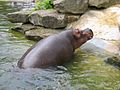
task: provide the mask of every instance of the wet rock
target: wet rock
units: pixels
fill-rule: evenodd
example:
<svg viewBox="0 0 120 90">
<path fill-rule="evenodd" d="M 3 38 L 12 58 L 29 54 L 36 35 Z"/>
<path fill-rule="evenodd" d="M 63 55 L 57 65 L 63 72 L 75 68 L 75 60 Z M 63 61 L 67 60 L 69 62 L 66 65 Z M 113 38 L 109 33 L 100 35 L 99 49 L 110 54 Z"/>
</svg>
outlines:
<svg viewBox="0 0 120 90">
<path fill-rule="evenodd" d="M 11 27 L 11 30 L 19 32 L 24 33 L 22 27 L 22 23 L 14 23 L 14 26 Z"/>
<path fill-rule="evenodd" d="M 120 58 L 119 60 L 120 57 L 116 56 L 112 56 L 105 59 L 106 64 L 107 63 L 113 65 L 119 69 L 120 69 Z"/>
<path fill-rule="evenodd" d="M 38 27 L 31 24 L 25 24 L 19 23 L 15 23 L 15 25 L 10 29 L 12 30 L 20 32 L 24 34 L 25 32 L 30 30 L 35 29 Z"/>
<path fill-rule="evenodd" d="M 31 40 L 37 40 L 37 41 L 51 35 L 58 33 L 62 31 L 62 29 L 50 29 L 42 27 L 31 25 L 33 24 L 28 24 L 16 23 L 16 25 L 10 29 L 16 31 L 23 33 L 24 35 L 25 33 L 25 37 Z"/>
<path fill-rule="evenodd" d="M 17 11 L 19 12 L 8 13 L 7 16 L 9 20 L 10 21 L 14 23 L 26 23 L 30 20 L 28 18 L 29 14 L 33 11 Z"/>
<path fill-rule="evenodd" d="M 43 27 L 39 27 L 36 29 L 30 30 L 25 32 L 26 39 L 27 38 L 31 40 L 39 40 L 51 35 L 56 34 L 62 31 L 63 30 L 50 29 L 48 29 Z"/>
<path fill-rule="evenodd" d="M 59 11 L 60 12 L 66 13 L 79 14 L 84 13 L 88 8 L 88 0 L 54 0 L 53 2 L 55 9 Z"/>
<path fill-rule="evenodd" d="M 5 15 L 0 14 L 0 20 L 3 20 L 8 19 Z"/>
<path fill-rule="evenodd" d="M 50 28 L 61 28 L 66 27 L 67 23 L 66 16 L 67 15 L 58 13 L 54 10 L 38 10 L 40 11 L 36 11 L 32 13 L 29 17 L 30 22 L 35 25 L 38 25 Z"/>
<path fill-rule="evenodd" d="M 94 6 L 98 8 L 103 8 L 104 7 L 105 8 L 112 5 L 116 4 L 120 2 L 120 0 L 89 0 L 89 4 L 90 6 Z"/>
</svg>

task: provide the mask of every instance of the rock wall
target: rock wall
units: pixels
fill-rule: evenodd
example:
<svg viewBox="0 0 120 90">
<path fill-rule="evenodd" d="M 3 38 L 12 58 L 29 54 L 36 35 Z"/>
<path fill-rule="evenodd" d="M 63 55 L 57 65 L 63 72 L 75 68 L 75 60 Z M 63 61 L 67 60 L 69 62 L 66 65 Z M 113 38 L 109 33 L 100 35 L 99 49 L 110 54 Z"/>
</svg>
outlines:
<svg viewBox="0 0 120 90">
<path fill-rule="evenodd" d="M 98 8 L 103 8 L 103 7 L 105 8 L 113 4 L 118 3 L 120 2 L 120 0 L 53 0 L 54 10 L 42 10 L 34 11 L 28 10 L 22 11 L 11 13 L 10 13 L 7 15 L 10 21 L 16 23 L 25 23 L 29 22 L 33 24 L 33 25 L 37 25 L 49 28 L 64 28 L 68 25 L 67 24 L 78 20 L 81 15 L 82 14 L 83 14 L 89 10 L 89 6 L 92 6 Z"/>
<path fill-rule="evenodd" d="M 120 3 L 120 0 L 89 0 L 89 6 L 93 6 L 99 8 L 104 8 L 102 7 L 106 8 L 112 5 Z"/>
<path fill-rule="evenodd" d="M 56 8 L 59 12 L 66 13 L 79 14 L 80 14 L 85 12 L 88 8 L 88 0 L 55 0 L 53 3 L 55 7 L 55 10 Z"/>
<path fill-rule="evenodd" d="M 58 12 L 64 13 L 79 14 L 85 13 L 88 9 L 89 7 L 90 6 L 98 8 L 106 8 L 112 5 L 120 3 L 120 0 L 54 0 L 53 3 L 55 7 L 56 10 L 58 10 Z"/>
</svg>

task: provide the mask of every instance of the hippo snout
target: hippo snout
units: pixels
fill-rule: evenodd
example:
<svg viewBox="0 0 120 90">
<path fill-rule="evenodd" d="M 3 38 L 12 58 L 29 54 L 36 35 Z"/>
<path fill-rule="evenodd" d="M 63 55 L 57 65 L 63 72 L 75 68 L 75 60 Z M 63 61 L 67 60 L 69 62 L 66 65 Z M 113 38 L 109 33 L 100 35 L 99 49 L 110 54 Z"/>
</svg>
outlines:
<svg viewBox="0 0 120 90">
<path fill-rule="evenodd" d="M 84 29 L 82 34 L 85 35 L 88 39 L 88 40 L 92 39 L 94 35 L 92 30 L 88 28 Z"/>
</svg>

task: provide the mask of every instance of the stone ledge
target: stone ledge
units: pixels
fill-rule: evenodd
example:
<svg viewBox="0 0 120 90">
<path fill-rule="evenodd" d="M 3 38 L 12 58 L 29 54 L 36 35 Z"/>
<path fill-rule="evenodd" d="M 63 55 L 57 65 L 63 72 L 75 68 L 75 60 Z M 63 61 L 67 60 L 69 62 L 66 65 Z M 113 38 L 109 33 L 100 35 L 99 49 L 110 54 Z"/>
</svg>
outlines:
<svg viewBox="0 0 120 90">
<path fill-rule="evenodd" d="M 33 11 L 29 11 L 27 10 L 25 11 L 21 11 L 10 13 L 7 14 L 8 20 L 14 23 L 25 23 L 29 22 L 28 15 L 29 17 L 29 14 Z"/>
<path fill-rule="evenodd" d="M 57 13 L 56 10 L 41 10 L 33 12 L 29 17 L 29 20 L 32 24 L 37 25 L 43 26 L 49 28 L 63 28 L 67 26 L 67 18 L 65 14 Z"/>
<path fill-rule="evenodd" d="M 20 22 L 19 24 L 16 24 L 18 25 L 10 29 L 12 30 L 20 32 L 26 35 L 25 36 L 25 37 L 31 40 L 37 40 L 37 41 L 44 38 L 54 34 L 56 34 L 62 31 L 64 29 L 51 29 L 37 26 L 35 26 L 31 24 L 23 24 L 23 26 Z"/>
<path fill-rule="evenodd" d="M 39 40 L 54 34 L 56 34 L 62 31 L 63 30 L 54 30 L 56 29 L 52 30 L 54 29 L 49 29 L 41 27 L 38 28 L 33 30 L 26 31 L 25 34 L 26 38 L 30 39 L 31 40 Z"/>
</svg>

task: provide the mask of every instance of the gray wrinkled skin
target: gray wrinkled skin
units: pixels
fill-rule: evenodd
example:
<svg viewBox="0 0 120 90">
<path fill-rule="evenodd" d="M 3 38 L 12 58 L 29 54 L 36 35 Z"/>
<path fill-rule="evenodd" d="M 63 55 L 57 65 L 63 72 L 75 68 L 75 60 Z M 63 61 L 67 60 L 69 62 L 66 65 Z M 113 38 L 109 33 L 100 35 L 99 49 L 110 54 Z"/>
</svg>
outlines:
<svg viewBox="0 0 120 90">
<path fill-rule="evenodd" d="M 23 68 L 48 68 L 46 67 L 61 65 L 69 61 L 72 57 L 76 48 L 80 47 L 80 46 L 93 37 L 93 33 L 92 30 L 88 29 L 83 30 L 81 31 L 77 29 L 73 30 L 66 30 L 58 34 L 56 34 L 52 36 L 50 36 L 40 41 L 29 49 L 27 51 L 21 58 L 18 62 L 18 67 Z"/>
</svg>

